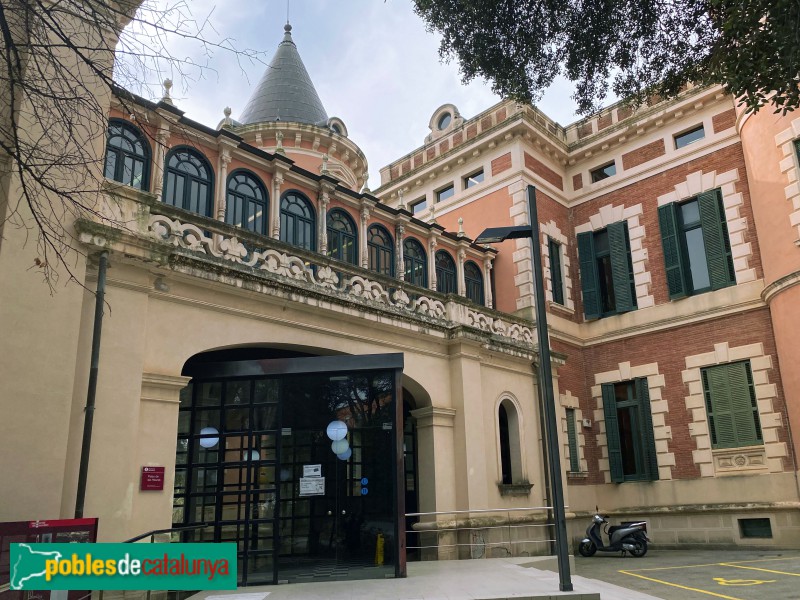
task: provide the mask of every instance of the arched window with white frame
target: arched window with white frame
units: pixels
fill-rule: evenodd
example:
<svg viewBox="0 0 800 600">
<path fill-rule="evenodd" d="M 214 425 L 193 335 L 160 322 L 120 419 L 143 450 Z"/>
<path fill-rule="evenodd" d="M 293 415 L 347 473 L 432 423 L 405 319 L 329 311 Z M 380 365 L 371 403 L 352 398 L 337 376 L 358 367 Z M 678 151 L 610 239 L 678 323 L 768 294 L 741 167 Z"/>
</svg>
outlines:
<svg viewBox="0 0 800 600">
<path fill-rule="evenodd" d="M 510 485 L 523 483 L 522 449 L 521 440 L 521 421 L 517 405 L 511 398 L 505 397 L 498 403 L 497 416 L 499 451 L 500 485 Z"/>
</svg>

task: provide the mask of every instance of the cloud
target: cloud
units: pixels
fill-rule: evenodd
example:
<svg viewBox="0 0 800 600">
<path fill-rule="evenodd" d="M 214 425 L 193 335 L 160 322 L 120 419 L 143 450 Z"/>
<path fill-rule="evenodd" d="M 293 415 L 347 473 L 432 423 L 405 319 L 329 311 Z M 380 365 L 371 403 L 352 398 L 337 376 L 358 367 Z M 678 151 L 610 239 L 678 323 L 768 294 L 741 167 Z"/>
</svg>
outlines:
<svg viewBox="0 0 800 600">
<path fill-rule="evenodd" d="M 346 124 L 351 138 L 365 153 L 370 165 L 370 184 L 374 189 L 379 183 L 379 169 L 422 145 L 431 115 L 441 104 L 454 103 L 466 119 L 500 101 L 484 80 L 462 85 L 457 64 L 441 64 L 438 54 L 439 37 L 426 31 L 424 23 L 415 15 L 410 2 L 365 0 L 295 0 L 289 7 L 293 38 L 329 116 L 339 116 Z M 176 81 L 173 93 L 176 105 L 190 118 L 210 126 L 216 126 L 223 116 L 223 109 L 230 105 L 234 118 L 240 114 L 282 38 L 287 4 L 282 0 L 272 0 L 253 3 L 245 0 L 229 0 L 214 7 L 214 0 L 192 0 L 191 9 L 198 20 L 209 14 L 213 29 L 206 34 L 213 39 L 230 39 L 236 47 L 262 51 L 261 61 L 239 60 L 230 52 L 214 50 L 201 79 Z M 556 121 L 566 125 L 576 120 L 570 83 L 560 79 L 545 95 L 537 106 Z M 203 60 L 203 47 L 196 42 L 169 35 L 167 42 L 172 55 Z"/>
</svg>

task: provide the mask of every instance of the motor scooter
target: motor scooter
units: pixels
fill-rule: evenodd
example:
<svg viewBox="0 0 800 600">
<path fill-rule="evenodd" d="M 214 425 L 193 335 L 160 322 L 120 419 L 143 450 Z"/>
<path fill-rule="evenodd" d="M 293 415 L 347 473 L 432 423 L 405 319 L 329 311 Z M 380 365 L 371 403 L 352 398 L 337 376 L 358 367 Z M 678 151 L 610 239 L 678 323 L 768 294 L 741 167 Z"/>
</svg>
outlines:
<svg viewBox="0 0 800 600">
<path fill-rule="evenodd" d="M 593 516 L 592 523 L 586 530 L 586 537 L 579 543 L 578 552 L 585 557 L 592 557 L 597 551 L 608 552 L 628 552 L 635 557 L 643 557 L 647 552 L 649 540 L 647 536 L 647 521 L 633 522 L 615 526 L 608 526 L 608 520 L 598 512 Z M 604 544 L 601 530 L 608 536 L 608 544 Z"/>
</svg>

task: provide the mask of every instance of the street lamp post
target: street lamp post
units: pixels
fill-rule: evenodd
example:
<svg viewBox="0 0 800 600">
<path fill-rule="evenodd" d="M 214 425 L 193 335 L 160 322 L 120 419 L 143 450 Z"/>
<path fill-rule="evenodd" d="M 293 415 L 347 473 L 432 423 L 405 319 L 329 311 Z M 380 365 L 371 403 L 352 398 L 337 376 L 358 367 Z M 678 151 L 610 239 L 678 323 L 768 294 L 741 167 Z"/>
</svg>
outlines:
<svg viewBox="0 0 800 600">
<path fill-rule="evenodd" d="M 544 397 L 545 430 L 555 526 L 555 541 L 559 575 L 559 591 L 573 591 L 570 573 L 561 469 L 551 365 L 541 257 L 539 246 L 540 236 L 536 202 L 535 186 L 529 185 L 527 189 L 530 223 L 526 226 L 519 226 L 492 228 L 484 230 L 475 243 L 497 243 L 508 239 L 531 238 L 532 252 L 537 332 L 540 360 L 541 385 Z"/>
</svg>

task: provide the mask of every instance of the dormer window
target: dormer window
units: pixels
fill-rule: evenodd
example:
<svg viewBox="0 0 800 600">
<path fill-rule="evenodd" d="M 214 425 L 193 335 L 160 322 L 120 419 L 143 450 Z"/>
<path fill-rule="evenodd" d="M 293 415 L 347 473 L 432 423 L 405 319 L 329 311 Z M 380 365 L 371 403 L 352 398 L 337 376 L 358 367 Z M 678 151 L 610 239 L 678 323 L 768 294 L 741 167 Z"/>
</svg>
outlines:
<svg viewBox="0 0 800 600">
<path fill-rule="evenodd" d="M 440 116 L 437 123 L 437 127 L 439 130 L 443 130 L 447 128 L 450 124 L 452 120 L 452 116 L 448 111 Z"/>
</svg>

